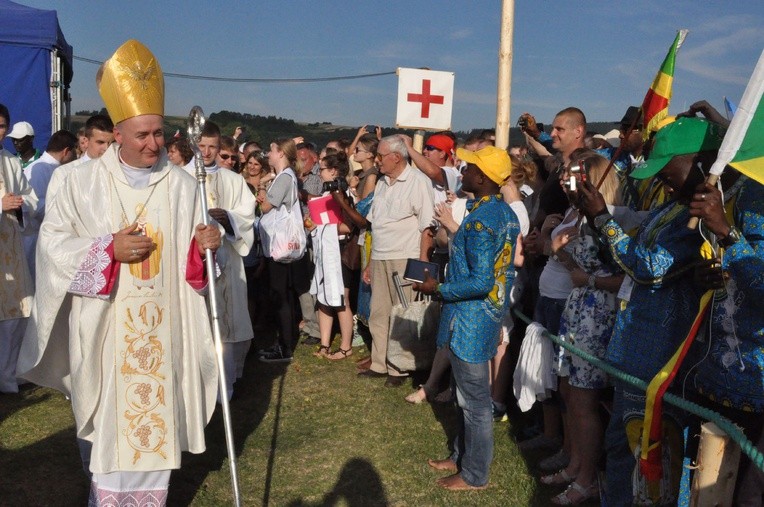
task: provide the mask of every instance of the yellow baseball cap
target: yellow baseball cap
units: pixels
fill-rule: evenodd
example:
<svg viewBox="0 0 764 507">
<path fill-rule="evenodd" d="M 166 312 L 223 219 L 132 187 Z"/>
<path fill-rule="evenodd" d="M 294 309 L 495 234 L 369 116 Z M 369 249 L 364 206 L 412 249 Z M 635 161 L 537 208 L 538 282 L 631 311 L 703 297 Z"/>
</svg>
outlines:
<svg viewBox="0 0 764 507">
<path fill-rule="evenodd" d="M 510 175 L 512 170 L 511 160 L 506 150 L 492 146 L 487 146 L 479 150 L 472 151 L 461 148 L 457 149 L 457 157 L 465 162 L 474 164 L 487 176 L 493 181 L 499 185 L 503 184 Z"/>
</svg>

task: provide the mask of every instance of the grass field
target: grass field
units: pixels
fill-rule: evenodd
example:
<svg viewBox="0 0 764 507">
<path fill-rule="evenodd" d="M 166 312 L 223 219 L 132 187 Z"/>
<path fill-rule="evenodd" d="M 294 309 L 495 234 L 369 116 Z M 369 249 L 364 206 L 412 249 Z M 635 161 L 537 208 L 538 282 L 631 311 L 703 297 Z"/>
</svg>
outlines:
<svg viewBox="0 0 764 507">
<path fill-rule="evenodd" d="M 446 438 L 453 431 L 455 411 L 451 405 L 433 404 L 410 405 L 403 400 L 411 387 L 384 388 L 384 379 L 356 378 L 354 362 L 366 349 L 357 347 L 351 360 L 332 362 L 312 356 L 313 347 L 300 345 L 291 365 L 269 365 L 258 362 L 251 353 L 231 404 L 243 505 L 296 506 L 449 506 L 453 505 L 500 506 L 549 505 L 549 498 L 558 491 L 539 485 L 512 438 L 512 424 L 496 423 L 494 461 L 491 471 L 491 488 L 477 492 L 446 492 L 434 483 L 442 474 L 428 468 L 426 459 L 447 457 Z M 0 395 L 0 505 L 86 505 L 89 484 L 81 467 L 75 439 L 74 423 L 68 402 L 60 393 L 40 387 L 25 387 L 19 395 Z M 168 504 L 206 506 L 231 505 L 232 496 L 222 419 L 219 409 L 206 429 L 207 451 L 200 455 L 183 454 L 183 468 L 172 475 Z"/>
</svg>

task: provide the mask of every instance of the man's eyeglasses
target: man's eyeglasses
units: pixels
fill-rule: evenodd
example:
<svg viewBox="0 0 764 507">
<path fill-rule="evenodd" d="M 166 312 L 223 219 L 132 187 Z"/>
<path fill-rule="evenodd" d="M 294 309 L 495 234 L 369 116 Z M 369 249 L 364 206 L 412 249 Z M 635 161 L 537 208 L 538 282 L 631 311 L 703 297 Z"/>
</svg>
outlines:
<svg viewBox="0 0 764 507">
<path fill-rule="evenodd" d="M 382 153 L 378 152 L 376 158 L 380 160 L 385 159 L 383 158 L 395 152 Z"/>
<path fill-rule="evenodd" d="M 436 147 L 432 145 L 425 145 L 424 147 L 424 151 L 431 151 L 436 150 L 440 151 L 439 148 Z"/>
<path fill-rule="evenodd" d="M 230 158 L 234 159 L 235 155 L 225 154 L 219 154 L 220 158 L 223 160 L 227 160 Z"/>
</svg>

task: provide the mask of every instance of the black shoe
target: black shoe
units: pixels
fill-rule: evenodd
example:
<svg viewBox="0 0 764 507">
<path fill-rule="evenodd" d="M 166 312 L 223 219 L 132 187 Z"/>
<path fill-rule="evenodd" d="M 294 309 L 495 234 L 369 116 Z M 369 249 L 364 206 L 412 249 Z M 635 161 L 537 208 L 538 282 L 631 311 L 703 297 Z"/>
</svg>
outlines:
<svg viewBox="0 0 764 507">
<path fill-rule="evenodd" d="M 357 374 L 359 377 L 376 378 L 380 378 L 387 377 L 387 373 L 382 373 L 376 372 L 370 369 L 361 371 Z"/>
<path fill-rule="evenodd" d="M 257 351 L 258 358 L 259 357 L 260 357 L 273 354 L 280 350 L 280 346 L 277 344 L 275 344 L 271 346 Z"/>
<path fill-rule="evenodd" d="M 291 354 L 282 351 L 281 347 L 277 347 L 277 350 L 265 352 L 259 356 L 259 361 L 267 363 L 287 363 L 291 362 L 293 358 Z"/>
<path fill-rule="evenodd" d="M 405 383 L 409 378 L 406 376 L 392 376 L 388 375 L 387 379 L 384 385 L 386 387 L 399 387 Z"/>
<path fill-rule="evenodd" d="M 307 336 L 307 337 L 303 339 L 301 343 L 305 345 L 313 346 L 321 343 L 320 338 L 309 336 Z"/>
</svg>

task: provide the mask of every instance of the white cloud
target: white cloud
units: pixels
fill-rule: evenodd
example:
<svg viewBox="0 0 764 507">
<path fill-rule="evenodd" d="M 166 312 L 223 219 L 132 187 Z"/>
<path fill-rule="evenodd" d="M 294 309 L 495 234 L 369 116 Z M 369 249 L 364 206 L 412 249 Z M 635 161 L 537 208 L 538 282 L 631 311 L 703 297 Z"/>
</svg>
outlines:
<svg viewBox="0 0 764 507">
<path fill-rule="evenodd" d="M 742 27 L 738 24 L 735 30 L 707 40 L 698 46 L 683 47 L 680 51 L 677 61 L 677 65 L 680 69 L 685 70 L 709 80 L 727 84 L 740 85 L 746 85 L 755 62 L 751 61 L 750 66 L 740 61 L 741 53 L 746 52 L 750 49 L 761 47 L 762 39 L 761 31 L 757 28 L 751 27 Z M 725 17 L 723 25 L 733 21 Z"/>
<path fill-rule="evenodd" d="M 466 28 L 455 30 L 449 33 L 449 38 L 452 40 L 463 40 L 467 38 L 472 35 L 472 29 Z"/>
</svg>

